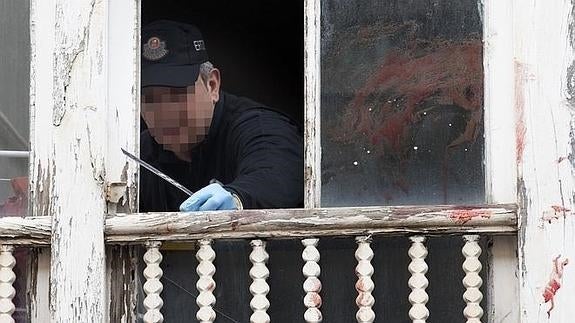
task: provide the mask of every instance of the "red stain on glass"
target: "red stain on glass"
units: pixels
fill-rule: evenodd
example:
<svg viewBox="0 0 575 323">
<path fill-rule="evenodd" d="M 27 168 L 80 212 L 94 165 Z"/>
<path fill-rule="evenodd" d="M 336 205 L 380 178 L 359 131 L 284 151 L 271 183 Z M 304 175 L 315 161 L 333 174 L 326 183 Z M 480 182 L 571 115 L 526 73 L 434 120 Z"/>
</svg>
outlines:
<svg viewBox="0 0 575 323">
<path fill-rule="evenodd" d="M 413 125 L 421 119 L 428 111 L 448 105 L 463 109 L 467 116 L 465 128 L 457 137 L 447 144 L 444 160 L 449 161 L 449 150 L 463 144 L 475 142 L 481 128 L 483 112 L 483 84 L 482 43 L 479 39 L 460 42 L 437 40 L 429 44 L 423 50 L 421 46 L 412 46 L 406 49 L 396 49 L 387 54 L 381 65 L 374 68 L 373 73 L 359 88 L 350 102 L 345 108 L 342 120 L 342 126 L 334 137 L 338 141 L 356 145 L 358 136 L 379 148 L 373 153 L 383 156 L 391 156 L 397 163 L 396 169 L 392 171 L 394 177 L 391 181 L 396 188 L 408 193 L 409 185 L 402 175 L 409 155 L 413 149 L 410 132 Z"/>
<path fill-rule="evenodd" d="M 28 189 L 28 177 L 17 177 L 10 180 L 14 195 L 10 197 L 0 204 L 0 216 L 21 216 L 26 215 L 27 211 Z"/>
<path fill-rule="evenodd" d="M 553 259 L 553 266 L 549 281 L 546 286 L 543 293 L 544 302 L 546 303 L 550 302 L 550 307 L 547 312 L 549 318 L 551 313 L 554 308 L 554 298 L 562 283 L 564 268 L 568 263 L 568 259 L 566 257 L 563 261 L 559 261 L 561 255 L 560 255 Z"/>
</svg>

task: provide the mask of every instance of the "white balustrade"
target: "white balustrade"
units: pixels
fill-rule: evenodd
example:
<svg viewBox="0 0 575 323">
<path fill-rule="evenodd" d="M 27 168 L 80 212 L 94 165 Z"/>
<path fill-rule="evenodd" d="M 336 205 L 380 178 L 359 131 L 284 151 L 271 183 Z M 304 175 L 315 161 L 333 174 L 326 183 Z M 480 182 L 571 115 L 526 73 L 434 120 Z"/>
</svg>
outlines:
<svg viewBox="0 0 575 323">
<path fill-rule="evenodd" d="M 483 296 L 480 288 L 483 282 L 479 274 L 482 268 L 481 262 L 479 260 L 482 250 L 478 243 L 479 237 L 478 235 L 464 235 L 465 244 L 462 250 L 465 260 L 462 267 L 466 274 L 463 280 L 463 284 L 467 290 L 463 293 L 463 298 L 466 302 L 466 306 L 463 312 L 467 323 L 480 323 L 483 315 L 483 310 L 480 305 Z"/>
<path fill-rule="evenodd" d="M 267 298 L 270 288 L 266 281 L 269 275 L 269 270 L 266 265 L 269 258 L 269 256 L 265 249 L 265 242 L 261 240 L 251 240 L 252 251 L 249 258 L 252 263 L 252 267 L 249 272 L 250 276 L 253 280 L 252 284 L 250 286 L 250 291 L 253 297 L 250 303 L 250 307 L 254 311 L 250 318 L 251 323 L 270 323 L 270 318 L 267 313 L 270 303 Z"/>
<path fill-rule="evenodd" d="M 427 248 L 424 246 L 425 237 L 419 236 L 410 237 L 412 244 L 408 252 L 408 254 L 412 260 L 408 267 L 409 271 L 411 274 L 408 284 L 412 291 L 409 296 L 409 300 L 412 306 L 409 312 L 409 315 L 413 323 L 425 323 L 429 316 L 429 311 L 426 305 L 429 299 L 426 289 L 428 286 L 429 282 L 425 275 L 429 269 L 425 259 L 428 254 Z"/>
<path fill-rule="evenodd" d="M 16 264 L 16 260 L 13 255 L 14 247 L 10 245 L 0 245 L 0 323 L 10 323 L 15 322 L 12 316 L 15 310 L 15 306 L 12 300 L 17 292 L 13 286 L 13 284 L 16 278 L 13 268 Z"/>
<path fill-rule="evenodd" d="M 304 300 L 304 304 L 307 308 L 304 314 L 304 320 L 308 323 L 317 323 L 322 322 L 322 314 L 319 308 L 322 306 L 322 300 L 320 294 L 322 286 L 319 278 L 321 271 L 319 264 L 320 257 L 320 253 L 317 247 L 319 239 L 315 238 L 303 239 L 302 243 L 305 247 L 302 253 L 302 258 L 305 263 L 302 270 L 303 274 L 306 278 L 303 284 L 303 288 L 306 293 Z"/>
<path fill-rule="evenodd" d="M 216 284 L 213 278 L 216 271 L 216 269 L 213 263 L 215 259 L 216 254 L 212 247 L 212 239 L 203 239 L 199 241 L 200 247 L 196 254 L 196 257 L 199 262 L 196 271 L 199 276 L 196 286 L 199 293 L 196 302 L 199 307 L 196 317 L 200 323 L 213 323 L 216 318 L 216 313 L 213 308 L 216 301 L 213 291 L 215 290 Z"/>
<path fill-rule="evenodd" d="M 163 289 L 163 286 L 160 280 L 163 274 L 160 264 L 163 258 L 161 252 L 158 250 L 162 243 L 155 241 L 145 243 L 147 250 L 143 257 L 147 267 L 144 270 L 144 276 L 146 280 L 143 287 L 146 296 L 143 303 L 147 311 L 144 316 L 144 322 L 149 323 L 160 323 L 164 321 L 163 316 L 160 311 L 163 305 L 163 301 L 160 295 Z"/>
<path fill-rule="evenodd" d="M 355 258 L 357 259 L 358 263 L 356 267 L 356 271 L 358 278 L 357 282 L 355 286 L 358 293 L 356 300 L 356 303 L 359 309 L 356 314 L 357 323 L 370 323 L 375 321 L 375 312 L 371 309 L 375 302 L 375 298 L 371 294 L 374 289 L 375 285 L 371 277 L 374 273 L 374 269 L 371 263 L 374 253 L 370 246 L 372 240 L 370 236 L 365 237 L 359 237 L 355 239 L 358 244 L 358 247 L 355 253 Z"/>
</svg>

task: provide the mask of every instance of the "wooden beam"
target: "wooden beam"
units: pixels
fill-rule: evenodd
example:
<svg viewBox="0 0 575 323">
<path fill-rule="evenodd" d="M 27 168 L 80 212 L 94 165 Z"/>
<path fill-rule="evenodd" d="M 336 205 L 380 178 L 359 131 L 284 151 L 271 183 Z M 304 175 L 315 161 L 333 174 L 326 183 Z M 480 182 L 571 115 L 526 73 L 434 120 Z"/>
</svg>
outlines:
<svg viewBox="0 0 575 323">
<path fill-rule="evenodd" d="M 33 0 L 31 4 L 31 48 L 31 138 L 32 150 L 30 158 L 31 167 L 30 178 L 31 202 L 33 214 L 51 217 L 51 221 L 50 312 L 49 322 L 106 322 L 107 306 L 106 294 L 104 233 L 105 215 L 107 211 L 106 190 L 109 182 L 116 181 L 111 176 L 121 173 L 122 168 L 112 170 L 111 167 L 119 167 L 119 163 L 110 162 L 108 135 L 116 123 L 110 123 L 109 115 L 114 112 L 108 102 L 109 67 L 109 32 L 117 32 L 108 28 L 109 1 L 83 0 L 74 1 L 62 0 Z M 112 143 L 118 146 L 125 141 L 118 134 Z M 31 237 L 32 241 L 38 241 L 37 237 Z"/>
<path fill-rule="evenodd" d="M 438 233 L 470 233 L 474 232 L 499 233 L 516 232 L 515 206 L 506 204 L 495 206 L 475 206 L 462 208 L 457 206 L 405 207 L 359 207 L 341 208 L 256 210 L 186 213 L 159 213 L 137 214 L 126 216 L 119 215 L 108 218 L 106 224 L 106 241 L 110 243 L 125 243 L 145 241 L 150 239 L 159 240 L 192 240 L 204 238 L 220 239 L 225 238 L 277 238 L 323 236 L 349 236 L 365 234 Z"/>
<path fill-rule="evenodd" d="M 575 77 L 575 3 L 570 0 L 548 1 L 529 1 L 513 0 L 514 17 L 513 21 L 515 58 L 515 75 L 516 143 L 519 177 L 518 188 L 520 211 L 520 228 L 518 242 L 521 322 L 572 322 L 575 312 L 571 297 L 575 292 L 575 282 L 572 262 L 575 258 L 575 200 Z"/>
<path fill-rule="evenodd" d="M 226 238 L 281 238 L 319 236 L 349 236 L 371 234 L 400 234 L 419 233 L 440 234 L 485 233 L 512 233 L 517 231 L 516 205 L 510 204 L 481 206 L 411 206 L 389 207 L 359 207 L 304 209 L 283 209 L 199 212 L 191 213 L 150 213 L 109 215 L 105 225 L 106 243 L 135 243 L 150 240 L 193 240 L 205 238 L 221 239 Z M 36 245 L 49 244 L 50 234 L 50 221 L 48 217 L 0 217 L 0 242 L 13 244 Z"/>
<path fill-rule="evenodd" d="M 320 63 L 321 33 L 320 18 L 321 14 L 320 7 L 320 0 L 305 0 L 305 32 L 304 36 L 305 48 L 304 56 L 305 62 L 305 127 L 304 131 L 305 155 L 305 168 L 304 172 L 305 184 L 305 189 L 304 193 L 305 199 L 305 207 L 309 208 L 320 207 L 321 187 L 321 135 L 320 131 L 321 125 L 320 105 L 321 101 L 320 91 L 321 87 L 320 82 L 321 74 Z"/>
</svg>

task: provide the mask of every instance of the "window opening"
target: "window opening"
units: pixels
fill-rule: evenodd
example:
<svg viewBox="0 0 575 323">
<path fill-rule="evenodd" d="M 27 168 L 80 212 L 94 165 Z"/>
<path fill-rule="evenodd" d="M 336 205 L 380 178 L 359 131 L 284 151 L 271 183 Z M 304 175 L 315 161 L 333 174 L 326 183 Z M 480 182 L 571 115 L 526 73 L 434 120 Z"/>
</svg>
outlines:
<svg viewBox="0 0 575 323">
<path fill-rule="evenodd" d="M 197 59 L 203 62 L 200 52 L 206 49 L 210 63 L 220 71 L 221 90 L 229 94 L 248 98 L 270 109 L 261 112 L 260 127 L 266 127 L 272 123 L 271 134 L 283 144 L 282 151 L 291 151 L 294 145 L 293 140 L 297 140 L 300 166 L 295 170 L 291 165 L 292 154 L 271 156 L 275 166 L 256 167 L 261 161 L 259 156 L 245 166 L 256 172 L 284 165 L 279 176 L 260 186 L 266 192 L 257 192 L 266 195 L 271 192 L 280 196 L 279 202 L 275 197 L 262 201 L 250 201 L 237 191 L 244 208 L 303 207 L 303 127 L 304 97 L 303 58 L 304 16 L 303 1 L 273 2 L 259 0 L 242 3 L 225 1 L 195 2 L 167 1 L 162 2 L 142 1 L 142 98 L 141 103 L 142 129 L 140 157 L 195 192 L 216 179 L 227 189 L 231 187 L 227 181 L 236 175 L 236 170 L 226 168 L 228 163 L 243 157 L 232 151 L 220 151 L 233 148 L 220 145 L 218 154 L 199 148 L 196 161 L 211 156 L 206 172 L 192 160 L 189 164 L 174 162 L 175 167 L 163 168 L 149 159 L 149 133 L 156 141 L 161 129 L 149 126 L 182 117 L 183 106 L 175 107 L 184 101 L 187 106 L 192 96 L 196 102 L 206 99 L 204 87 L 210 80 L 200 69 L 196 84 L 187 84 L 185 89 L 172 78 L 175 83 L 150 81 L 146 66 L 170 60 L 170 45 L 174 42 L 169 33 L 163 34 L 160 27 L 149 33 L 150 25 L 157 24 L 160 19 L 195 25 L 203 37 L 189 40 L 192 60 Z M 215 278 L 219 285 L 216 291 L 218 322 L 248 322 L 250 314 L 249 270 L 251 266 L 249 256 L 251 249 L 247 241 L 216 241 L 214 248 L 217 254 Z M 195 287 L 195 275 L 190 275 L 189 269 L 196 266 L 195 245 L 191 243 L 166 243 L 162 245 L 164 275 L 162 279 L 164 304 L 162 310 L 165 320 L 171 322 L 187 322 L 194 317 L 197 309 L 194 299 L 197 294 Z M 175 211 L 186 196 L 181 194 L 174 200 L 165 200 L 163 208 L 150 207 L 148 188 L 157 186 L 144 184 L 146 172 L 140 169 L 140 211 Z M 210 141 L 213 122 L 217 119 L 217 106 L 213 113 L 207 133 L 199 131 L 193 135 L 206 136 Z M 242 115 L 250 115 L 253 103 L 239 100 Z M 271 296 L 282 298 L 285 287 L 275 289 Z M 231 137 L 239 142 L 251 134 L 243 132 Z M 270 256 L 279 260 L 283 250 L 271 251 Z M 293 185 L 294 178 L 297 183 L 297 194 L 285 188 Z M 172 112 L 157 114 L 158 108 L 173 108 Z M 300 290 L 294 285 L 294 300 L 299 299 Z M 213 168 L 227 169 L 216 177 Z M 181 30 L 190 34 L 196 32 L 182 25 Z M 279 266 L 269 265 L 272 271 L 284 270 Z M 283 121 L 279 128 L 275 127 L 278 116 Z M 294 139 L 291 131 L 296 131 L 300 139 Z M 219 93 L 226 101 L 235 99 Z M 299 316 L 293 311 L 293 321 L 299 320 Z M 299 248 L 293 248 L 293 255 L 299 254 Z M 164 98 L 156 107 L 157 97 Z M 250 108 L 249 113 L 243 113 L 246 107 Z M 299 268 L 293 274 L 302 272 Z M 165 98 L 170 98 L 167 106 Z"/>
<path fill-rule="evenodd" d="M 0 217 L 11 216 L 25 216 L 28 212 L 28 202 L 29 194 L 28 183 L 29 161 L 29 93 L 30 83 L 29 74 L 30 56 L 29 13 L 29 1 L 4 1 L 0 3 L 0 41 L 3 45 L 3 49 L 0 53 L 0 115 Z M 16 322 L 26 322 L 27 313 L 26 300 L 26 284 L 28 256 L 29 252 L 27 248 L 18 248 L 12 253 L 16 260 L 16 266 L 12 269 L 16 274 L 16 279 L 13 285 L 16 291 L 13 301 L 16 307 L 13 317 Z"/>
</svg>

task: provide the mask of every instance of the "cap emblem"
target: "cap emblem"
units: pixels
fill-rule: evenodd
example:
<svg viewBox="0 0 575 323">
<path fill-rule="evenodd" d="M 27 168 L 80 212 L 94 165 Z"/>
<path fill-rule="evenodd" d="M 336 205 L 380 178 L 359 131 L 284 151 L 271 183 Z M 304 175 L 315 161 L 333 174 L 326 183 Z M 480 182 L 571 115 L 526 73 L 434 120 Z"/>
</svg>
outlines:
<svg viewBox="0 0 575 323">
<path fill-rule="evenodd" d="M 168 54 L 169 50 L 166 49 L 166 42 L 161 40 L 157 37 L 153 37 L 149 38 L 147 42 L 143 46 L 143 57 L 151 61 L 155 61 L 159 60 L 164 57 Z"/>
</svg>

